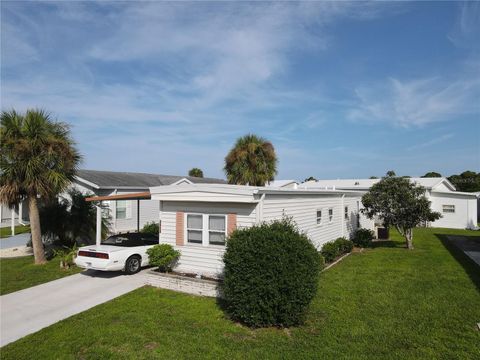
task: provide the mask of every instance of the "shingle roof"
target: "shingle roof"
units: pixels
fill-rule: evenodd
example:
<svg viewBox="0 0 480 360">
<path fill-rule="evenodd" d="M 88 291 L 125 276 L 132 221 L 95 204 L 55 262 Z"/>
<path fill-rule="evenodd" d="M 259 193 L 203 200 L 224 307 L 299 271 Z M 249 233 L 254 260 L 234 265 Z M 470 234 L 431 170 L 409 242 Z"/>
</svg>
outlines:
<svg viewBox="0 0 480 360">
<path fill-rule="evenodd" d="M 208 178 L 201 178 L 186 176 L 179 176 L 155 174 L 144 173 L 124 172 L 89 170 L 82 169 L 77 171 L 77 177 L 94 184 L 101 188 L 117 188 L 126 187 L 145 188 L 163 185 L 169 185 L 185 178 L 189 180 L 193 183 L 217 183 L 219 184 L 226 183 L 224 179 Z"/>
</svg>

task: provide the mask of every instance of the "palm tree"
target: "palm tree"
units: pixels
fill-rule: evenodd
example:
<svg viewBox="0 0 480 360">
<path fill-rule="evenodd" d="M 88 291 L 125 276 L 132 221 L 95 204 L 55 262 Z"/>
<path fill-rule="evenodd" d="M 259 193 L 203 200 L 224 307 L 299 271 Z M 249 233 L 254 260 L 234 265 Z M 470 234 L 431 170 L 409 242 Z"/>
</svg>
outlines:
<svg viewBox="0 0 480 360">
<path fill-rule="evenodd" d="M 203 171 L 199 168 L 192 168 L 188 173 L 189 176 L 203 178 Z"/>
<path fill-rule="evenodd" d="M 233 184 L 259 186 L 263 186 L 268 182 L 273 180 L 277 172 L 277 159 L 273 145 L 265 139 L 252 134 L 249 134 L 238 139 L 235 144 L 226 157 L 224 170 L 226 174 L 228 182 Z"/>
<path fill-rule="evenodd" d="M 41 236 L 41 230 L 38 205 L 38 198 L 47 201 L 66 189 L 73 179 L 81 158 L 70 135 L 68 124 L 52 120 L 49 114 L 42 110 L 30 109 L 23 115 L 13 110 L 1 112 L 0 136 L 1 140 L 0 151 L 0 202 L 5 203 L 11 206 L 25 199 L 28 200 L 33 251 L 36 265 L 46 263 Z"/>
</svg>

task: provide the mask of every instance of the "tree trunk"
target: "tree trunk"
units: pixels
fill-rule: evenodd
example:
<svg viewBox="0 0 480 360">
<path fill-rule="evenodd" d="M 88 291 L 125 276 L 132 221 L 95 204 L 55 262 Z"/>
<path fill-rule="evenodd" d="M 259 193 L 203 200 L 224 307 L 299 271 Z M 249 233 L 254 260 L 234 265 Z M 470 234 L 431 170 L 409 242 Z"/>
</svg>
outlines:
<svg viewBox="0 0 480 360">
<path fill-rule="evenodd" d="M 34 254 L 35 264 L 44 264 L 47 262 L 45 256 L 43 244 L 41 238 L 41 231 L 39 213 L 36 195 L 29 196 L 29 213 L 31 232 L 33 252 Z"/>
<path fill-rule="evenodd" d="M 407 229 L 405 232 L 406 245 L 409 250 L 413 250 L 414 249 L 413 244 L 413 230 L 411 229 Z"/>
</svg>

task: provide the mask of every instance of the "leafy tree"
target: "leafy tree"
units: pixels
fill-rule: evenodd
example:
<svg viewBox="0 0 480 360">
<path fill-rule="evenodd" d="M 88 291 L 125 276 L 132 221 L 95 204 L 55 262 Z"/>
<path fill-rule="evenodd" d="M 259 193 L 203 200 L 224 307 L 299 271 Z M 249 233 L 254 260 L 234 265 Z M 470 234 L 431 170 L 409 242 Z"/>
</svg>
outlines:
<svg viewBox="0 0 480 360">
<path fill-rule="evenodd" d="M 303 181 L 305 182 L 312 181 L 317 181 L 317 179 L 315 177 L 311 176 L 307 178 Z"/>
<path fill-rule="evenodd" d="M 402 234 L 406 241 L 406 245 L 408 249 L 413 249 L 413 228 L 425 222 L 435 221 L 441 217 L 440 213 L 431 211 L 430 202 L 425 195 L 425 188 L 416 184 L 408 179 L 399 177 L 386 177 L 371 187 L 369 192 L 363 195 L 362 202 L 364 207 L 361 211 L 370 219 L 377 215 L 382 219 L 384 224 L 387 228 L 393 226 Z"/>
<path fill-rule="evenodd" d="M 41 264 L 46 262 L 41 236 L 41 229 L 38 205 L 38 199 L 46 200 L 54 198 L 58 194 L 64 191 L 72 181 L 81 158 L 70 135 L 68 124 L 52 120 L 49 114 L 42 110 L 34 110 L 30 109 L 23 115 L 13 110 L 9 111 L 3 111 L 1 115 L 0 136 L 1 140 L 0 149 L 0 202 L 13 205 L 24 199 L 28 199 L 33 250 L 36 264 Z"/>
<path fill-rule="evenodd" d="M 480 191 L 480 174 L 473 171 L 465 171 L 458 175 L 453 175 L 447 178 L 455 186 L 458 191 L 469 192 L 475 192 Z"/>
<path fill-rule="evenodd" d="M 192 168 L 189 172 L 188 174 L 189 176 L 202 178 L 204 177 L 203 172 L 200 168 Z"/>
<path fill-rule="evenodd" d="M 53 243 L 71 248 L 77 244 L 88 244 L 92 243 L 96 235 L 96 208 L 93 202 L 84 201 L 86 197 L 93 196 L 90 194 L 85 195 L 75 189 L 69 189 L 60 199 L 55 198 L 39 207 L 39 213 L 42 226 L 42 237 L 43 243 Z M 111 216 L 105 211 L 103 211 L 102 218 L 102 239 L 108 234 L 111 223 Z"/>
<path fill-rule="evenodd" d="M 252 134 L 249 134 L 238 139 L 233 147 L 227 155 L 225 159 L 225 165 L 224 170 L 226 174 L 228 182 L 231 184 L 260 186 L 264 186 L 268 181 L 273 181 L 277 171 L 277 159 L 273 145 L 265 139 Z"/>
<path fill-rule="evenodd" d="M 426 174 L 421 177 L 423 178 L 435 178 L 442 177 L 442 175 L 441 174 L 437 172 L 431 171 L 432 172 L 427 172 Z"/>
<path fill-rule="evenodd" d="M 395 171 L 391 170 L 389 170 L 388 172 L 387 170 L 386 177 L 395 177 L 396 175 Z"/>
</svg>

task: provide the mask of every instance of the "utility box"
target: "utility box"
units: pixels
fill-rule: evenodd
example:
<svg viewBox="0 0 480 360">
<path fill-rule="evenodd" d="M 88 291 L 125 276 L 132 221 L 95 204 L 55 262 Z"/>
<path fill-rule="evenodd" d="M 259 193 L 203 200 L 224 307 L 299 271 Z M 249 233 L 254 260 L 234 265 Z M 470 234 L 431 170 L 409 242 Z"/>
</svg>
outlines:
<svg viewBox="0 0 480 360">
<path fill-rule="evenodd" d="M 377 230 L 377 238 L 380 239 L 384 240 L 389 239 L 389 229 L 384 227 L 378 227 Z"/>
</svg>

